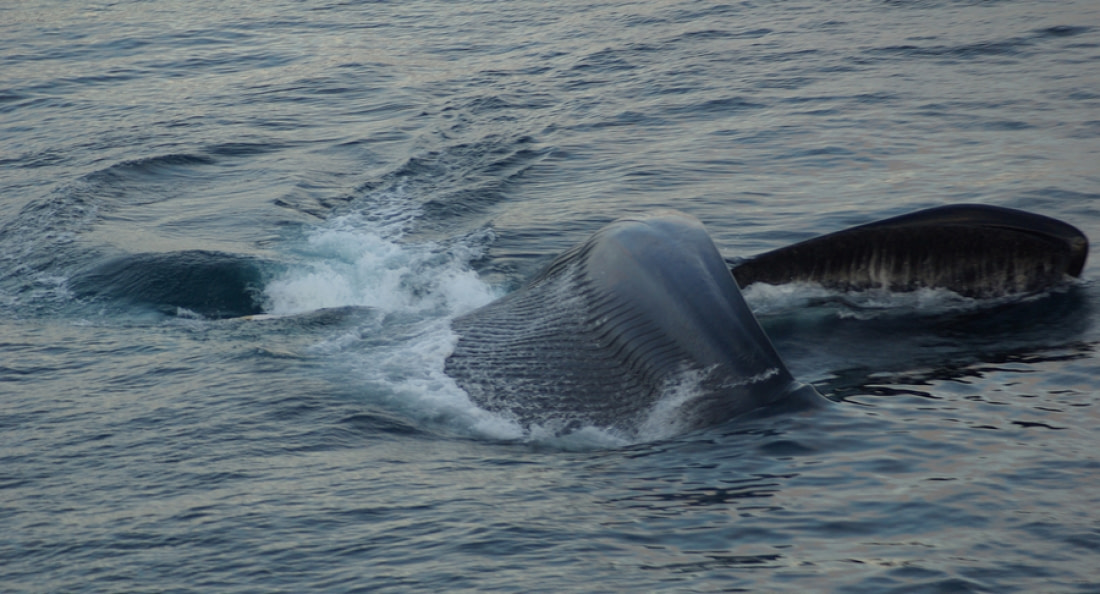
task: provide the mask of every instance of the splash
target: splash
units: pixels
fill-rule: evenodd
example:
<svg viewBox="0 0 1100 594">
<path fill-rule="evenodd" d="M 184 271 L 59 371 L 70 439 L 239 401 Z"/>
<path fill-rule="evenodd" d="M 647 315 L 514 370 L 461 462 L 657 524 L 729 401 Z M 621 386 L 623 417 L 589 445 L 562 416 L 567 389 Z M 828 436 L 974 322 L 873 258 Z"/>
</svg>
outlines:
<svg viewBox="0 0 1100 594">
<path fill-rule="evenodd" d="M 414 313 L 459 314 L 489 302 L 498 295 L 469 266 L 470 261 L 481 255 L 492 233 L 486 232 L 460 240 L 451 245 L 401 243 L 399 231 L 391 220 L 372 219 L 360 213 L 338 216 L 307 235 L 305 243 L 298 251 L 299 262 L 267 284 L 264 290 L 265 311 L 277 315 L 292 315 L 320 309 L 352 306 L 376 308 L 388 313 Z"/>
<path fill-rule="evenodd" d="M 405 241 L 419 212 L 401 192 L 386 194 L 393 202 L 374 203 L 368 211 L 339 215 L 308 231 L 293 249 L 294 262 L 264 286 L 263 294 L 265 310 L 270 317 L 311 315 L 315 311 L 342 308 L 370 308 L 372 315 L 357 318 L 356 326 L 340 328 L 311 347 L 311 354 L 327 359 L 349 386 L 369 405 L 376 405 L 407 417 L 430 430 L 446 434 L 565 450 L 588 450 L 624 446 L 638 439 L 593 426 L 559 428 L 552 419 L 543 424 L 523 425 L 507 415 L 487 411 L 474 404 L 466 393 L 443 369 L 459 338 L 452 328 L 452 319 L 499 298 L 503 292 L 478 278 L 470 263 L 483 256 L 493 237 L 490 231 L 482 230 L 442 243 Z"/>
<path fill-rule="evenodd" d="M 269 316 L 295 316 L 334 308 L 368 308 L 374 314 L 359 320 L 357 327 L 344 327 L 312 346 L 312 354 L 329 359 L 349 385 L 369 403 L 399 412 L 440 432 L 497 440 L 521 440 L 527 433 L 514 422 L 476 407 L 444 371 L 444 363 L 458 339 L 450 326 L 451 319 L 500 297 L 500 291 L 480 279 L 470 263 L 483 255 L 493 236 L 490 230 L 481 230 L 442 243 L 403 241 L 421 211 L 400 189 L 374 196 L 361 210 L 334 217 L 307 232 L 293 250 L 294 261 L 264 286 L 263 294 L 264 308 Z"/>
</svg>

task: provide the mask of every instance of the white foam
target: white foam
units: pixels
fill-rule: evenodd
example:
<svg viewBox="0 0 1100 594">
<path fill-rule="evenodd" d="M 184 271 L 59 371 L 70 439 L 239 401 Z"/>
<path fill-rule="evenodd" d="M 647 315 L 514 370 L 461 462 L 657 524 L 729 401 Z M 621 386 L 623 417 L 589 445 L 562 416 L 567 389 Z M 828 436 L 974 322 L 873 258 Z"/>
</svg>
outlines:
<svg viewBox="0 0 1100 594">
<path fill-rule="evenodd" d="M 904 314 L 909 312 L 935 314 L 972 309 L 995 302 L 991 300 L 981 300 L 965 297 L 947 289 L 937 288 L 922 288 L 909 292 L 893 292 L 882 290 L 846 294 L 844 300 L 847 305 L 854 306 L 851 310 L 840 312 L 839 316 L 861 319 L 873 318 L 885 312 L 895 312 Z"/>
<path fill-rule="evenodd" d="M 662 397 L 651 408 L 638 430 L 637 435 L 638 440 L 645 441 L 668 439 L 683 432 L 689 428 L 685 425 L 684 406 L 697 399 L 714 396 L 703 387 L 708 378 L 717 368 L 713 367 L 700 370 L 682 370 L 667 381 L 662 391 Z M 764 382 L 781 373 L 780 368 L 772 367 L 735 382 L 725 382 L 716 389 L 723 390 L 732 390 Z"/>
<path fill-rule="evenodd" d="M 580 451 L 598 449 L 619 448 L 635 443 L 635 440 L 626 438 L 609 429 L 590 426 L 586 426 L 564 433 L 553 427 L 536 424 L 528 428 L 522 439 L 527 443 L 548 447 L 558 450 Z"/>
<path fill-rule="evenodd" d="M 753 283 L 741 291 L 751 310 L 757 315 L 764 315 L 808 307 L 812 302 L 837 295 L 837 291 L 831 291 L 815 283 L 794 283 L 779 285 L 773 285 L 765 283 Z"/>
<path fill-rule="evenodd" d="M 431 243 L 401 243 L 399 234 L 358 214 L 340 216 L 308 234 L 305 245 L 298 250 L 301 261 L 265 286 L 264 299 L 266 313 L 278 315 L 297 314 L 320 309 L 349 306 L 372 307 L 391 313 L 409 313 L 431 311 L 454 314 L 468 311 L 492 300 L 497 294 L 469 268 L 469 261 L 479 255 L 478 247 L 461 244 L 448 248 Z"/>
<path fill-rule="evenodd" d="M 1018 301 L 1022 298 L 1017 295 L 996 299 L 976 299 L 963 296 L 944 288 L 921 288 L 913 291 L 897 292 L 881 289 L 874 289 L 859 291 L 841 291 L 825 288 L 815 283 L 793 283 L 781 285 L 772 285 L 765 283 L 755 283 L 743 289 L 743 294 L 752 311 L 759 316 L 768 316 L 825 304 L 835 306 L 837 317 L 863 319 L 892 315 L 929 314 L 938 314 L 978 309 L 1006 302 Z"/>
<path fill-rule="evenodd" d="M 653 406 L 638 429 L 637 437 L 646 440 L 661 440 L 680 433 L 684 430 L 683 422 L 682 407 L 689 402 L 703 396 L 702 383 L 707 375 L 707 370 L 682 370 L 671 378 L 663 387 L 662 396 Z"/>
<path fill-rule="evenodd" d="M 498 298 L 500 292 L 480 279 L 469 263 L 482 255 L 492 236 L 486 231 L 442 245 L 434 242 L 407 242 L 401 240 L 420 211 L 398 190 L 371 204 L 370 211 L 340 215 L 309 231 L 294 251 L 295 261 L 264 288 L 265 316 L 279 317 L 338 307 L 368 307 L 376 312 L 356 328 L 341 327 L 309 349 L 313 354 L 331 359 L 349 386 L 358 387 L 370 402 L 399 412 L 443 431 L 491 439 L 522 440 L 527 433 L 514 422 L 478 408 L 444 371 L 444 365 L 458 339 L 450 327 L 451 319 Z"/>
<path fill-rule="evenodd" d="M 451 432 L 490 439 L 511 440 L 521 439 L 525 433 L 515 422 L 476 407 L 468 396 L 444 371 L 444 363 L 458 339 L 444 318 L 420 322 L 409 328 L 411 334 L 398 341 L 355 357 L 357 373 L 374 394 L 382 394 L 388 405 L 424 422 Z"/>
</svg>

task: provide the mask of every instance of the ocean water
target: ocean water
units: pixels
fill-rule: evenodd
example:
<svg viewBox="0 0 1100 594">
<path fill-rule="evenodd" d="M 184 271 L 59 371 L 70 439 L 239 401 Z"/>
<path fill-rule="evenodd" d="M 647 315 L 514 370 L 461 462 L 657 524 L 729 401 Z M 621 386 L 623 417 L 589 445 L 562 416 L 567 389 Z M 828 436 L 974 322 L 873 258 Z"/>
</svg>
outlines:
<svg viewBox="0 0 1100 594">
<path fill-rule="evenodd" d="M 702 219 L 724 256 L 747 256 L 831 231 L 934 205 L 973 202 L 1027 209 L 1063 219 L 1100 239 L 1100 7 L 1092 0 L 745 2 L 653 1 L 565 2 L 88 1 L 43 0 L 0 4 L 0 590 L 7 592 L 728 591 L 956 592 L 1100 591 L 1100 366 L 1096 267 L 1067 289 L 1026 299 L 979 303 L 945 293 L 840 295 L 805 286 L 747 288 L 746 296 L 793 373 L 836 402 L 822 410 L 631 439 L 594 426 L 561 436 L 481 411 L 442 370 L 456 339 L 449 321 L 514 289 L 558 254 L 613 219 L 655 208 L 677 208 Z"/>
</svg>

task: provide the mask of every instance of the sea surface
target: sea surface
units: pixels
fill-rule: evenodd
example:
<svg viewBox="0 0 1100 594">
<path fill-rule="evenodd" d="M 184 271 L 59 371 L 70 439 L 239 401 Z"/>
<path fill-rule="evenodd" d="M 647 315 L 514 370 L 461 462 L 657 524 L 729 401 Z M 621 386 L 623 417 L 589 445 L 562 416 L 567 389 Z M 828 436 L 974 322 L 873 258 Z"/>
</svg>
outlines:
<svg viewBox="0 0 1100 594">
<path fill-rule="evenodd" d="M 595 426 L 562 435 L 479 410 L 442 369 L 456 341 L 450 320 L 515 289 L 560 253 L 612 220 L 657 208 L 677 208 L 702 220 L 725 257 L 748 256 L 814 236 L 935 205 L 972 202 L 1021 208 L 1066 220 L 1100 241 L 1100 5 L 1095 0 L 487 1 L 36 0 L 0 2 L 0 592 L 818 592 L 1100 592 L 1100 269 L 1094 260 L 1077 283 L 1045 295 L 980 302 L 940 292 L 847 295 L 807 286 L 749 286 L 745 295 L 793 373 L 835 402 L 824 409 L 727 424 L 685 434 L 623 435 Z"/>
</svg>

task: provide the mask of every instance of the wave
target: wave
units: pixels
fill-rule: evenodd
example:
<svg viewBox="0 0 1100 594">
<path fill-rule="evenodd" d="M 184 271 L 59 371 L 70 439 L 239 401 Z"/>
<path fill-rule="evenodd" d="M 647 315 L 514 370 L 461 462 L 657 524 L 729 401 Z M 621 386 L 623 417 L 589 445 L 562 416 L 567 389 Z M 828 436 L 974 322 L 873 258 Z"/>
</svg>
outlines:
<svg viewBox="0 0 1100 594">
<path fill-rule="evenodd" d="M 122 307 L 147 306 L 170 315 L 196 314 L 210 318 L 236 317 L 262 313 L 259 296 L 263 282 L 263 263 L 256 258 L 203 250 L 190 250 L 177 252 L 133 254 L 112 259 L 74 276 L 67 284 L 78 299 L 107 300 Z"/>
<path fill-rule="evenodd" d="M 928 58 L 954 60 L 978 60 L 994 57 L 1017 57 L 1033 49 L 1037 44 L 1053 40 L 1077 36 L 1088 32 L 1093 28 L 1084 26 L 1059 25 L 1034 30 L 1022 35 L 991 40 L 953 44 L 935 44 L 925 45 L 911 44 L 883 46 L 866 50 L 869 55 L 898 56 L 905 58 Z"/>
</svg>

